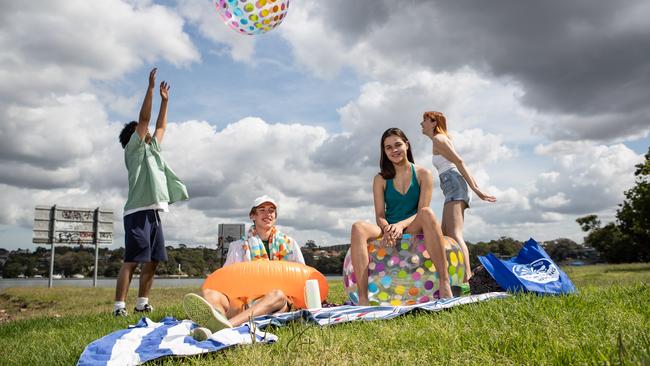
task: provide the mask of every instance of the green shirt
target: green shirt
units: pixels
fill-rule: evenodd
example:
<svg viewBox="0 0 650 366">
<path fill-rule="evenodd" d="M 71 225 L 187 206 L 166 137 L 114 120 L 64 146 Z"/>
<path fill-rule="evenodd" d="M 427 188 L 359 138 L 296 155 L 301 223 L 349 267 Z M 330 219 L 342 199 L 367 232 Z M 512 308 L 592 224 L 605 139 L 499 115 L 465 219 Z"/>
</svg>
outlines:
<svg viewBox="0 0 650 366">
<path fill-rule="evenodd" d="M 128 198 L 123 211 L 147 206 L 162 202 L 172 203 L 181 200 L 187 200 L 189 197 L 185 186 L 168 165 L 162 157 L 161 150 L 156 138 L 152 138 L 150 144 L 145 143 L 144 139 L 140 139 L 138 133 L 134 132 L 124 150 L 125 164 L 128 172 L 129 188 Z"/>
</svg>

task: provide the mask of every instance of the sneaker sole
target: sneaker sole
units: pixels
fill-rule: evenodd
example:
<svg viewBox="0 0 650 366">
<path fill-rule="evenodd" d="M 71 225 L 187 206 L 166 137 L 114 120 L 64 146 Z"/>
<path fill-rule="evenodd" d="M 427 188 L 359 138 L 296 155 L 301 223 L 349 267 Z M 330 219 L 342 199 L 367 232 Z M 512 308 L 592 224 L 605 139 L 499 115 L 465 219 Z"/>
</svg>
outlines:
<svg viewBox="0 0 650 366">
<path fill-rule="evenodd" d="M 199 326 L 207 328 L 213 333 L 226 328 L 232 328 L 232 326 L 226 317 L 210 305 L 205 299 L 198 295 L 191 293 L 184 295 L 183 302 L 183 307 L 187 316 L 194 322 L 198 324 Z"/>
<path fill-rule="evenodd" d="M 127 312 L 121 313 L 115 312 L 115 311 L 111 314 L 115 317 L 128 317 L 128 313 Z"/>
</svg>

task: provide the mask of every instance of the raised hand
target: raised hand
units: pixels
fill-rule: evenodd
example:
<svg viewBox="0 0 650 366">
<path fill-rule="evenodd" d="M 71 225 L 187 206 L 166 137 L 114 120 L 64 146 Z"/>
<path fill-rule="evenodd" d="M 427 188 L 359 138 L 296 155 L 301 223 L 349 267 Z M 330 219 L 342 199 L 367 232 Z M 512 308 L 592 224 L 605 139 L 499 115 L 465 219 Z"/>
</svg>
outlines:
<svg viewBox="0 0 650 366">
<path fill-rule="evenodd" d="M 163 81 L 162 81 L 160 85 L 160 95 L 162 99 L 162 100 L 167 101 L 168 99 L 168 94 L 170 87 L 170 86 L 167 82 Z"/>
<path fill-rule="evenodd" d="M 150 71 L 149 78 L 149 88 L 152 89 L 155 87 L 155 80 L 157 69 L 158 68 L 154 68 Z"/>
<path fill-rule="evenodd" d="M 146 91 L 144 100 L 140 110 L 138 122 L 138 126 L 136 127 L 136 131 L 141 139 L 145 139 L 148 133 L 148 127 L 151 115 L 153 92 L 155 85 L 155 79 L 157 68 L 154 67 L 149 74 L 149 78 L 148 87 Z"/>
</svg>

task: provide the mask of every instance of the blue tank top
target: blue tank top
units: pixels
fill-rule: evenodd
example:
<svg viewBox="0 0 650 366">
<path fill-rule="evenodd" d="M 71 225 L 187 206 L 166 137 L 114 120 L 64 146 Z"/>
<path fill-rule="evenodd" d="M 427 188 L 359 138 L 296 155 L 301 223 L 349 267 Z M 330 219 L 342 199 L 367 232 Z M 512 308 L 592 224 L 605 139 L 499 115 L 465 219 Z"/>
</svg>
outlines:
<svg viewBox="0 0 650 366">
<path fill-rule="evenodd" d="M 386 219 L 390 225 L 391 224 L 401 221 L 417 213 L 420 191 L 420 187 L 418 183 L 414 164 L 411 164 L 412 178 L 408 189 L 406 193 L 402 194 L 395 189 L 393 183 L 393 179 L 386 180 L 386 188 L 384 193 L 385 205 L 385 211 Z"/>
</svg>

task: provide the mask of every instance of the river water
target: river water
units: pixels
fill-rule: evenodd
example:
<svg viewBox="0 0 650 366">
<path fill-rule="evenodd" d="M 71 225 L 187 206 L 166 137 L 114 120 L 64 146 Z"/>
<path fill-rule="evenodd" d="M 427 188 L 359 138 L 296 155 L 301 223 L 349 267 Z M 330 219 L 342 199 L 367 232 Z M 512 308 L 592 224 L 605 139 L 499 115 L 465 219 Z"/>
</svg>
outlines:
<svg viewBox="0 0 650 366">
<path fill-rule="evenodd" d="M 204 283 L 204 278 L 155 278 L 154 287 L 158 287 L 162 288 L 169 287 L 199 287 Z M 30 278 L 28 279 L 0 279 L 0 289 L 15 287 L 48 287 L 48 278 Z M 57 279 L 53 280 L 53 287 L 92 287 L 93 283 L 92 278 L 74 279 L 68 277 L 63 279 Z M 97 287 L 110 288 L 116 288 L 116 278 L 98 278 L 97 283 Z M 330 281 L 341 281 L 343 276 L 331 275 L 325 277 Z M 131 283 L 130 288 L 138 288 L 138 278 L 134 278 Z"/>
</svg>

